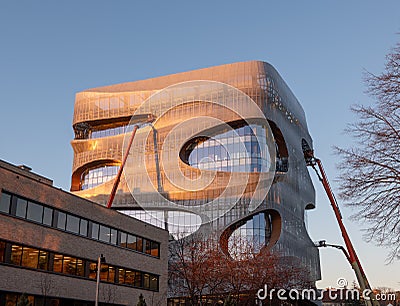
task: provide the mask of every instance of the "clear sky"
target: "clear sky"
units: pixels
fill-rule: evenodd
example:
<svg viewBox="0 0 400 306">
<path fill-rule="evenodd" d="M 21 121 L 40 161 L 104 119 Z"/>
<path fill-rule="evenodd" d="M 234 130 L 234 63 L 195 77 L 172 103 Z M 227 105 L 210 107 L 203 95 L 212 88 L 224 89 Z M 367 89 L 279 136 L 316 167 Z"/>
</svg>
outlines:
<svg viewBox="0 0 400 306">
<path fill-rule="evenodd" d="M 371 100 L 364 94 L 365 87 L 362 81 L 363 69 L 377 74 L 383 70 L 385 56 L 400 38 L 400 4 L 398 0 L 319 1 L 135 1 L 34 1 L 0 1 L 0 158 L 15 164 L 27 164 L 36 172 L 53 179 L 56 186 L 69 190 L 73 155 L 69 142 L 73 138 L 72 121 L 75 93 L 88 88 L 136 80 L 238 61 L 261 60 L 271 63 L 280 73 L 299 100 L 305 111 L 317 156 L 322 159 L 333 187 L 337 186 L 335 182 L 337 157 L 333 155 L 332 145 L 347 146 L 352 140 L 342 132 L 347 124 L 355 120 L 348 107 L 355 103 L 369 104 Z M 348 208 L 341 208 L 345 221 L 372 286 L 385 286 L 400 289 L 400 262 L 385 265 L 387 251 L 363 240 L 361 230 L 365 225 L 352 222 L 348 217 L 355 212 Z M 313 240 L 325 239 L 330 243 L 343 243 L 326 197 L 316 179 L 317 209 L 308 214 L 308 226 Z M 324 249 L 320 251 L 323 280 L 317 283 L 319 287 L 335 286 L 338 277 L 344 277 L 351 283 L 355 277 L 340 251 L 333 249 Z"/>
</svg>

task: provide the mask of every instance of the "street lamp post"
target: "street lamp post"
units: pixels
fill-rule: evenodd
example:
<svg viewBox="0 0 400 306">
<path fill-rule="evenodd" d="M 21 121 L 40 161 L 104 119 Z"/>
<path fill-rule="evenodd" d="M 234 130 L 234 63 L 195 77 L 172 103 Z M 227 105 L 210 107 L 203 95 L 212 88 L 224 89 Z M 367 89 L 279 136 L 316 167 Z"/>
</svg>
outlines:
<svg viewBox="0 0 400 306">
<path fill-rule="evenodd" d="M 101 263 L 106 263 L 105 258 L 102 253 L 98 258 L 97 265 L 97 271 L 96 288 L 95 305 L 96 306 L 98 306 L 99 294 L 99 289 L 100 277 L 101 267 Z"/>
</svg>

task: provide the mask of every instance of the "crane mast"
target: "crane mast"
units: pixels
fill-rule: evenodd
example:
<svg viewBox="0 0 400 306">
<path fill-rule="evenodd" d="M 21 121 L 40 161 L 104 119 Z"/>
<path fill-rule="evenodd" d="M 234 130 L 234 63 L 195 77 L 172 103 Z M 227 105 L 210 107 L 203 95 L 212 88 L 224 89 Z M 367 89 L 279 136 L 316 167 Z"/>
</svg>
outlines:
<svg viewBox="0 0 400 306">
<path fill-rule="evenodd" d="M 139 127 L 138 123 L 137 125 L 134 125 L 130 139 L 120 167 L 119 168 L 118 172 L 114 181 L 113 187 L 110 194 L 106 207 L 111 208 L 116 192 L 118 188 L 123 171 L 133 142 L 134 138 Z M 146 123 L 152 123 L 155 119 L 153 115 L 148 115 L 147 118 Z"/>
<path fill-rule="evenodd" d="M 302 142 L 302 147 L 306 164 L 314 169 L 324 188 L 334 212 L 337 221 L 347 250 L 347 258 L 351 266 L 355 273 L 360 287 L 363 292 L 370 292 L 369 299 L 365 299 L 366 306 L 380 306 L 372 290 L 365 273 L 362 267 L 350 238 L 346 229 L 343 222 L 341 213 L 335 197 L 331 188 L 326 174 L 322 164 L 321 160 L 314 156 L 314 152 L 304 140 Z M 318 168 L 317 170 L 316 165 Z"/>
</svg>

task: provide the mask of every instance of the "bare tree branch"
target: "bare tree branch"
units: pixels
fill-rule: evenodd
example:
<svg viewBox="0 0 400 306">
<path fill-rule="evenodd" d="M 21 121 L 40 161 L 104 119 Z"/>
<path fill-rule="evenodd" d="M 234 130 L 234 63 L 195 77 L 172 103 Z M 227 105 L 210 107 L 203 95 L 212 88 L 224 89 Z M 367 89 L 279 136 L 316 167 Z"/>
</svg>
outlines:
<svg viewBox="0 0 400 306">
<path fill-rule="evenodd" d="M 384 72 L 379 75 L 366 72 L 364 76 L 367 87 L 367 93 L 374 98 L 374 104 L 370 106 L 354 105 L 351 110 L 358 116 L 358 121 L 348 126 L 346 132 L 353 136 L 355 140 L 355 145 L 349 149 L 335 148 L 336 153 L 342 158 L 339 165 L 341 198 L 349 205 L 356 209 L 357 213 L 353 215 L 353 219 L 367 223 L 366 235 L 367 241 L 373 241 L 389 249 L 388 260 L 400 259 L 400 44 L 397 44 L 387 56 Z"/>
<path fill-rule="evenodd" d="M 173 295 L 184 297 L 190 305 L 202 305 L 206 300 L 208 305 L 220 305 L 220 302 L 229 298 L 239 305 L 254 305 L 257 291 L 266 285 L 270 288 L 309 288 L 312 284 L 308 283 L 309 273 L 301 263 L 292 258 L 284 258 L 259 247 L 253 241 L 249 242 L 248 238 L 235 237 L 230 244 L 231 254 L 226 254 L 218 247 L 219 242 L 212 239 L 205 240 L 201 235 L 193 235 L 184 239 L 180 239 L 170 244 L 169 278 L 172 282 L 170 287 L 174 289 Z"/>
</svg>

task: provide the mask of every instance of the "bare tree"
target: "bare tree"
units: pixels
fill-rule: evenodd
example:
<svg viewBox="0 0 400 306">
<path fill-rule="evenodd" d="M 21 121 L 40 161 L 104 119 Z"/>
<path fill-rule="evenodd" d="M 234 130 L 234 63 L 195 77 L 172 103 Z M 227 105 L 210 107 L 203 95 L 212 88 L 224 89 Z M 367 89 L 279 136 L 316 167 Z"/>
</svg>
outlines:
<svg viewBox="0 0 400 306">
<path fill-rule="evenodd" d="M 254 305 L 257 291 L 266 285 L 270 288 L 308 288 L 307 279 L 310 279 L 307 271 L 302 266 L 300 262 L 274 254 L 249 241 L 247 237 L 234 237 L 230 240 L 229 247 L 230 251 L 228 255 L 220 249 L 218 241 L 211 238 L 206 240 L 200 235 L 193 235 L 184 239 L 180 239 L 170 245 L 169 279 L 174 290 L 173 295 L 183 297 L 191 305 L 217 305 L 228 300 L 236 305 Z"/>
<path fill-rule="evenodd" d="M 103 299 L 105 303 L 111 303 L 111 304 L 115 303 L 117 290 L 117 286 L 111 285 L 106 285 L 105 287 L 104 285 L 101 291 L 103 296 Z"/>
<path fill-rule="evenodd" d="M 47 305 L 48 303 L 47 299 L 50 294 L 52 293 L 55 288 L 54 284 L 51 279 L 50 275 L 46 274 L 41 274 L 40 278 L 40 282 L 38 284 L 40 290 L 44 300 L 44 305 Z"/>
<path fill-rule="evenodd" d="M 263 247 L 247 237 L 231 237 L 230 242 L 231 256 L 224 261 L 225 265 L 223 270 L 226 275 L 225 280 L 225 296 L 228 291 L 234 300 L 236 305 L 254 305 L 257 291 L 266 285 L 271 289 L 285 289 L 300 288 L 305 289 L 311 287 L 309 272 L 298 259 L 291 257 L 285 257 L 276 252 L 274 253 Z"/>
<path fill-rule="evenodd" d="M 165 291 L 162 293 L 159 292 L 157 295 L 154 291 L 151 295 L 150 300 L 150 305 L 148 306 L 161 306 L 165 304 L 165 300 L 167 295 L 167 292 Z"/>
<path fill-rule="evenodd" d="M 207 241 L 200 235 L 192 235 L 184 239 L 179 239 L 169 244 L 170 251 L 169 270 L 169 281 L 174 283 L 171 285 L 174 294 L 180 296 L 188 296 L 192 305 L 197 305 L 198 301 L 202 296 L 207 285 L 206 279 L 208 260 L 211 248 L 207 247 Z"/>
<path fill-rule="evenodd" d="M 346 149 L 336 148 L 337 153 L 342 157 L 339 167 L 341 172 L 340 179 L 341 198 L 348 204 L 356 208 L 357 212 L 352 218 L 368 224 L 366 238 L 390 249 L 388 260 L 400 259 L 400 126 L 400 43 L 388 54 L 384 72 L 378 75 L 366 73 L 365 78 L 368 93 L 374 100 L 372 106 L 355 105 L 352 110 L 358 117 L 358 121 L 350 125 L 346 131 L 355 138 L 356 142 L 354 146 Z"/>
</svg>

